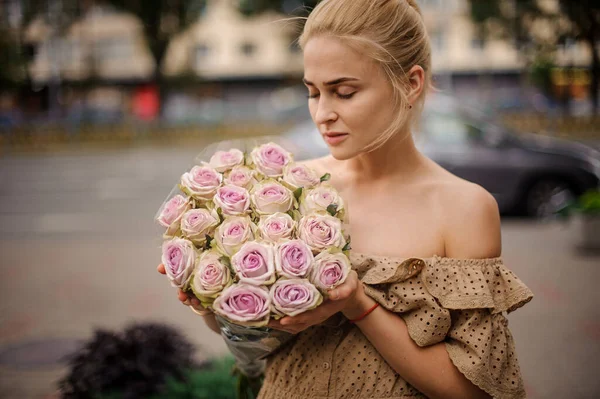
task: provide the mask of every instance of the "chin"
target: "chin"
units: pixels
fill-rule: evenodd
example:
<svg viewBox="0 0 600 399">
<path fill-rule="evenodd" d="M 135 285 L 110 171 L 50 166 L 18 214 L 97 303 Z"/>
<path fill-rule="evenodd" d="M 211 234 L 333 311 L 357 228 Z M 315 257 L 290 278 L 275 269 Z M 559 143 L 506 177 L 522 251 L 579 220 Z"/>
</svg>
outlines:
<svg viewBox="0 0 600 399">
<path fill-rule="evenodd" d="M 355 149 L 347 148 L 342 147 L 344 146 L 340 146 L 336 147 L 329 147 L 330 153 L 333 158 L 340 161 L 347 160 L 352 158 L 359 154 L 359 153 L 360 152 Z"/>
</svg>

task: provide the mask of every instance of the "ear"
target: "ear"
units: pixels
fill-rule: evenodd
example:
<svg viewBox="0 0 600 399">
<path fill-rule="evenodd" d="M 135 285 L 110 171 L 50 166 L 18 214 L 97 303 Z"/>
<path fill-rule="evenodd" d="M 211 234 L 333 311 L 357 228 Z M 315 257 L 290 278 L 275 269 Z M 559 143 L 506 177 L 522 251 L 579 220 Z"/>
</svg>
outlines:
<svg viewBox="0 0 600 399">
<path fill-rule="evenodd" d="M 410 89 L 408 95 L 408 101 L 412 104 L 419 98 L 422 92 L 425 88 L 425 72 L 423 68 L 419 65 L 415 65 L 408 71 L 409 81 L 409 85 Z"/>
</svg>

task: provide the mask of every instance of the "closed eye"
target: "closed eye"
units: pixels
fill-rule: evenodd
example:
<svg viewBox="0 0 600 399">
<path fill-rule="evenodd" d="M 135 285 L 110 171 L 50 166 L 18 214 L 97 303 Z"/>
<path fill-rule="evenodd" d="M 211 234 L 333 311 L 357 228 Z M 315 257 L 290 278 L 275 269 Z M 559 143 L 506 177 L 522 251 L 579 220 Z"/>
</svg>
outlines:
<svg viewBox="0 0 600 399">
<path fill-rule="evenodd" d="M 349 99 L 353 97 L 356 92 L 351 93 L 347 94 L 334 93 L 338 98 L 343 99 Z M 314 93 L 316 94 L 309 94 L 307 97 L 307 98 L 312 99 L 318 98 L 319 97 L 319 93 Z"/>
</svg>

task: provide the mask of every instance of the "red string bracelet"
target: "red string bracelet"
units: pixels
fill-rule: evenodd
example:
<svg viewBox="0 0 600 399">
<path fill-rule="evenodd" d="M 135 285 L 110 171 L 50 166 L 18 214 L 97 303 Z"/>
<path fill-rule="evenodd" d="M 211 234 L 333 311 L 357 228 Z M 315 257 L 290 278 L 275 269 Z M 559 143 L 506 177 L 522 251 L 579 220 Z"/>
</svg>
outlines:
<svg viewBox="0 0 600 399">
<path fill-rule="evenodd" d="M 375 303 L 375 304 L 360 316 L 358 318 L 351 320 L 348 321 L 352 324 L 362 320 L 372 312 L 379 306 L 379 303 Z"/>
</svg>

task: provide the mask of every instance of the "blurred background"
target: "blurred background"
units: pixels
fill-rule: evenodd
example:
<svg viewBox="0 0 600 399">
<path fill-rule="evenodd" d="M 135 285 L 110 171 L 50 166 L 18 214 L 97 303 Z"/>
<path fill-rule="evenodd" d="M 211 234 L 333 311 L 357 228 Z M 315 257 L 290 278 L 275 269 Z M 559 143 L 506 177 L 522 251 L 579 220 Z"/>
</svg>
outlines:
<svg viewBox="0 0 600 399">
<path fill-rule="evenodd" d="M 215 142 L 269 135 L 284 142 L 301 159 L 327 154 L 327 149 L 311 123 L 302 79 L 302 54 L 296 42 L 303 18 L 318 1 L 281 0 L 0 0 L 0 264 L 3 276 L 0 297 L 0 398 L 58 398 L 57 381 L 72 371 L 63 357 L 79 350 L 98 328 L 119 332 L 132 322 L 159 322 L 180 331 L 196 347 L 195 359 L 200 362 L 223 356 L 225 345 L 179 302 L 164 278 L 154 271 L 160 259 L 160 232 L 152 221 L 157 210 L 196 155 Z M 509 317 L 530 398 L 600 398 L 600 382 L 594 373 L 600 357 L 600 295 L 595 287 L 600 278 L 600 154 L 599 80 L 600 76 L 600 2 L 593 0 L 420 0 L 432 47 L 435 91 L 431 94 L 416 136 L 421 150 L 453 173 L 484 186 L 498 201 L 503 217 L 503 255 L 509 266 L 535 291 L 535 300 Z"/>
</svg>

